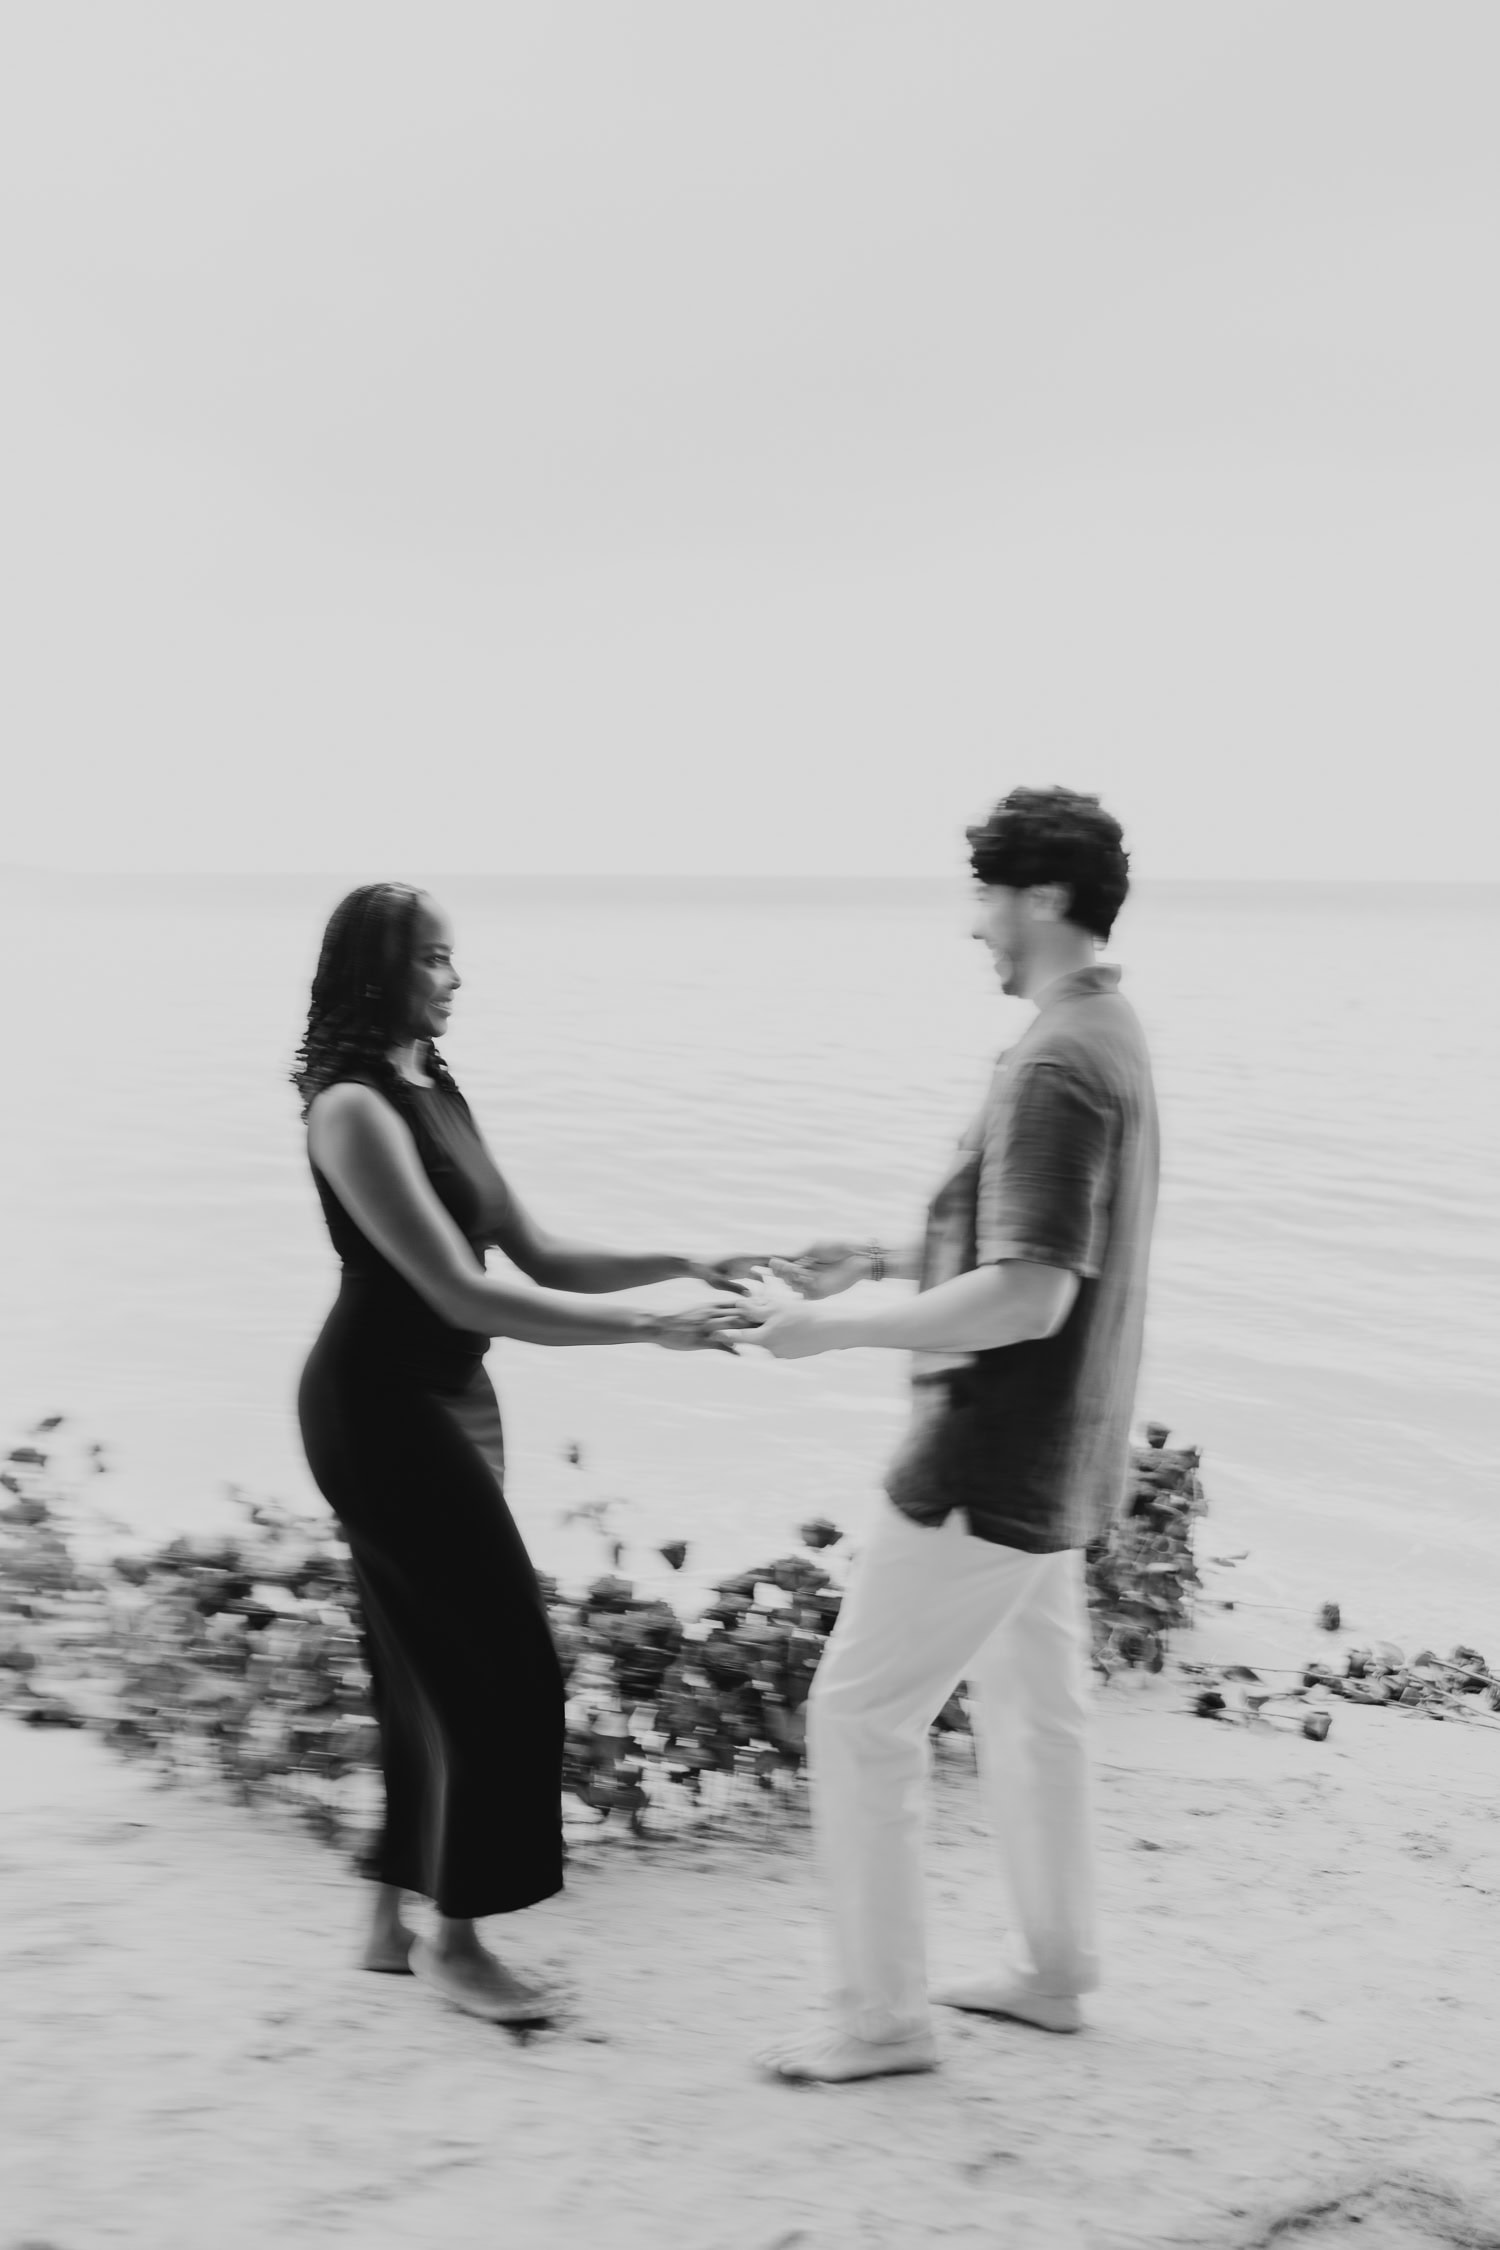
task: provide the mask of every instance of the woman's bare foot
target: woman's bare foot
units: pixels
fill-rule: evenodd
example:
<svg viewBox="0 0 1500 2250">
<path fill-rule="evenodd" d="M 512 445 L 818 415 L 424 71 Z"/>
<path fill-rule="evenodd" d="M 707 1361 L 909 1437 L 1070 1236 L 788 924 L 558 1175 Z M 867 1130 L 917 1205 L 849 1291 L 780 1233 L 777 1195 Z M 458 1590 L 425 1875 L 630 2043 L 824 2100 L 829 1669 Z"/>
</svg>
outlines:
<svg viewBox="0 0 1500 2250">
<path fill-rule="evenodd" d="M 404 1894 L 399 1887 L 382 1884 L 376 1890 L 374 1911 L 360 1966 L 365 1970 L 383 1974 L 406 1975 L 411 1973 L 410 1954 L 415 1937 L 402 1918 L 401 1910 Z"/>
<path fill-rule="evenodd" d="M 510 1971 L 474 1937 L 467 1942 L 446 1942 L 441 1935 L 435 1943 L 419 1939 L 411 1949 L 410 1968 L 414 1975 L 452 2005 L 484 2020 L 511 2025 L 536 2024 L 547 2022 L 555 2011 L 556 1998 L 541 1986 Z"/>
<path fill-rule="evenodd" d="M 410 1953 L 415 1940 L 414 1934 L 403 1925 L 392 1931 L 371 1931 L 360 1962 L 361 1969 L 378 1973 L 400 1975 L 411 1975 Z"/>
</svg>

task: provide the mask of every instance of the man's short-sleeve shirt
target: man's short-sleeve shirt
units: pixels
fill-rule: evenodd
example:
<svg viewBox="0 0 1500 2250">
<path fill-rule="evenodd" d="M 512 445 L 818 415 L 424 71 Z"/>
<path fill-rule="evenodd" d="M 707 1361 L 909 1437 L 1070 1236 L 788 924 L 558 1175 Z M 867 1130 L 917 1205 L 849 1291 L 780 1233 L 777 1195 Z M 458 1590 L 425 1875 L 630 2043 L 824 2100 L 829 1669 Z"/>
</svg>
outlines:
<svg viewBox="0 0 1500 2250">
<path fill-rule="evenodd" d="M 973 1354 L 913 1354 L 913 1423 L 886 1481 L 892 1500 L 916 1520 L 935 1524 L 961 1506 L 975 1535 L 1035 1553 L 1086 1546 L 1101 1536 L 1122 1500 L 1142 1336 L 1148 1259 L 1158 1180 L 1157 1120 L 1149 1060 L 1137 1017 L 1118 990 L 1119 970 L 1101 966 L 1064 976 L 1043 993 L 1037 1018 L 997 1066 L 983 1109 L 961 1143 L 930 1207 L 920 1284 L 923 1291 L 981 1265 L 1020 1260 L 1063 1268 L 1079 1276 L 1074 1307 L 1056 1336 Z"/>
</svg>

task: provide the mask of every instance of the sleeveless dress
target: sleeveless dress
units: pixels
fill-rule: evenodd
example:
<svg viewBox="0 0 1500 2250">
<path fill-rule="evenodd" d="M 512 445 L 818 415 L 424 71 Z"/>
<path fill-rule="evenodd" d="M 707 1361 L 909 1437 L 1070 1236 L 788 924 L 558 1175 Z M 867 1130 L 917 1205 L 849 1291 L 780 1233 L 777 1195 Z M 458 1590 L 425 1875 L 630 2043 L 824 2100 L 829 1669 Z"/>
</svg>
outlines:
<svg viewBox="0 0 1500 2250">
<path fill-rule="evenodd" d="M 314 1165 L 314 1180 L 343 1270 L 338 1298 L 305 1366 L 297 1405 L 311 1473 L 347 1535 L 362 1611 L 381 1742 L 386 1801 L 383 1834 L 363 1867 L 368 1876 L 429 1896 L 445 1917 L 477 1918 L 527 1907 L 562 1889 L 561 1780 L 564 1723 L 562 1676 L 535 1573 L 503 1497 L 503 1429 L 483 1360 L 490 1339 L 446 1325 L 362 1232 Z M 376 1087 L 408 1124 L 430 1183 L 470 1244 L 477 1268 L 508 1207 L 508 1192 L 455 1085 L 441 1078 L 430 1087 Z"/>
</svg>

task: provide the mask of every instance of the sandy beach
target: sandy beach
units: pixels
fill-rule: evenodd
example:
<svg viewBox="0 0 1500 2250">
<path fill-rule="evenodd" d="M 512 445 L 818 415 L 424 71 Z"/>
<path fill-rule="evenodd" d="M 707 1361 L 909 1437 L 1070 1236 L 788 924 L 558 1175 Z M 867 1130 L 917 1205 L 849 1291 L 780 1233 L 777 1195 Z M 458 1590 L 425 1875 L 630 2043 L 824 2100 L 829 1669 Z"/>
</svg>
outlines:
<svg viewBox="0 0 1500 2250">
<path fill-rule="evenodd" d="M 0 10 L 2 740 L 0 943 L 18 1050 L 0 1130 L 0 2250 L 1500 2250 L 1500 1041 L 1500 670 L 1494 659 L 1500 292 L 1476 286 L 1500 233 L 1500 3 L 778 5 L 36 0 Z M 930 1985 L 1009 1968 L 1008 1897 L 974 1762 L 987 1663 L 1053 1769 L 1028 1806 L 1058 1945 L 1082 1938 L 1076 1699 L 1062 1671 L 1067 1551 L 1080 1558 L 1095 1709 L 1102 1977 L 1078 2036 L 935 2010 L 936 2070 L 844 2085 L 786 2083 L 760 2061 L 821 2025 L 828 1948 L 806 1762 L 847 1757 L 849 1826 L 896 1806 L 898 1705 L 928 1688 Z M 361 1843 L 457 1908 L 533 1897 L 556 1882 L 560 1793 L 566 1889 L 480 1932 L 556 2009 L 527 2031 L 476 2020 L 412 1976 L 369 1973 Z M 874 1904 L 890 1823 L 847 1873 Z"/>
<path fill-rule="evenodd" d="M 360 1894 L 340 1859 L 279 1812 L 244 1812 L 196 1788 L 166 1788 L 86 1735 L 41 1735 L 0 1720 L 0 1874 L 6 2003 L 0 2022 L 3 2250 L 233 2250 L 253 2243 L 635 2250 L 864 2250 L 864 2246 L 1203 2246 L 1356 2239 L 1368 2250 L 1500 2243 L 1500 1806 L 1491 1729 L 1342 1706 L 1328 1741 L 1194 1720 L 1173 1674 L 1102 1695 L 1099 1742 L 1108 1974 L 1082 2038 L 945 2017 L 938 2074 L 844 2089 L 789 2089 L 756 2077 L 752 2054 L 817 2004 L 818 1915 L 805 1825 L 578 1847 L 565 1896 L 511 1925 L 518 1960 L 562 1974 L 574 1998 L 567 2021 L 523 2039 L 459 2017 L 409 1981 L 364 1976 L 352 1966 Z M 935 1972 L 982 1961 L 1004 1932 L 965 1744 L 940 1756 L 929 1869 Z"/>
</svg>

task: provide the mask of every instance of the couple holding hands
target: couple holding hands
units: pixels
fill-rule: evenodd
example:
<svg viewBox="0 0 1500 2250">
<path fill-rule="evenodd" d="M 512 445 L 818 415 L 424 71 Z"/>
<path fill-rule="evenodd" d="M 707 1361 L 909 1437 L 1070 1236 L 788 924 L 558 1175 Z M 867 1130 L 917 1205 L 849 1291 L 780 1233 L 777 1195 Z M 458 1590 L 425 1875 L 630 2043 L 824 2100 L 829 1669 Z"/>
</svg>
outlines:
<svg viewBox="0 0 1500 2250">
<path fill-rule="evenodd" d="M 419 1976 L 462 2010 L 505 2023 L 545 2020 L 551 1999 L 479 1941 L 475 1922 L 537 1903 L 562 1888 L 563 1681 L 533 1569 L 504 1500 L 503 1430 L 482 1360 L 494 1335 L 554 1346 L 646 1342 L 675 1350 L 733 1349 L 738 1338 L 784 1359 L 859 1347 L 912 1353 L 912 1417 L 808 1701 L 808 1760 L 834 1972 L 826 2024 L 763 2060 L 784 2079 L 843 2081 L 935 2066 L 930 2000 L 1063 2033 L 1081 2026 L 1080 1999 L 1097 1981 L 1083 1554 L 1123 1501 L 1158 1169 L 1150 1060 L 1115 969 L 1096 960 L 1129 886 L 1121 829 L 1091 795 L 1015 788 L 969 836 L 977 924 L 1004 991 L 1036 1003 L 1033 1023 L 1003 1057 L 910 1249 L 821 1242 L 798 1258 L 695 1259 L 589 1248 L 553 1235 L 531 1217 L 502 1177 L 437 1049 L 459 986 L 450 927 L 429 897 L 399 884 L 368 885 L 341 901 L 326 929 L 297 1067 L 315 1184 L 342 1268 L 339 1296 L 305 1367 L 298 1403 L 309 1467 L 347 1535 L 361 1603 L 382 1753 L 385 1823 L 366 1870 L 376 1885 L 365 1967 Z M 962 1985 L 930 1994 L 925 1970 L 921 1854 L 927 1739 L 933 1719 L 961 1680 L 973 1691 L 980 1768 L 1015 1923 L 1015 1953 Z M 610 1293 L 688 1276 L 735 1295 L 667 1315 L 609 1304 Z M 767 1265 L 802 1299 L 770 1310 L 745 1297 L 744 1276 Z M 406 1892 L 435 1902 L 436 1935 L 417 1939 L 402 1918 Z M 909 1290 L 839 1302 L 855 1280 L 915 1280 Z M 486 1273 L 488 1247 L 501 1249 L 517 1276 Z"/>
</svg>

